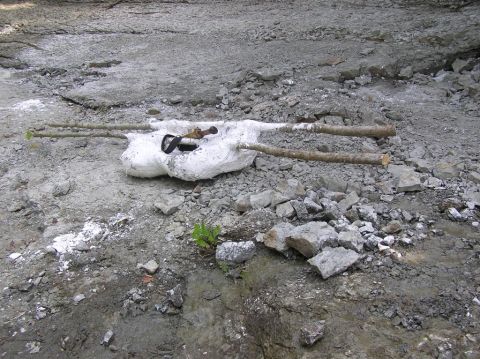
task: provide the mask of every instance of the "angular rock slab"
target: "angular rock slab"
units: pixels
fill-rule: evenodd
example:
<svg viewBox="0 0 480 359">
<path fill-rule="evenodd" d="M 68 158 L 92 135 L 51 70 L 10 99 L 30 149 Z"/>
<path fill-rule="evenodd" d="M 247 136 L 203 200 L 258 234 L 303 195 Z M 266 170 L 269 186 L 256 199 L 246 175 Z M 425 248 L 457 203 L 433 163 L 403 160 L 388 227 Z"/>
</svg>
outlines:
<svg viewBox="0 0 480 359">
<path fill-rule="evenodd" d="M 365 241 L 365 240 L 360 233 L 361 232 L 355 231 L 347 231 L 345 232 L 341 232 L 338 236 L 338 244 L 344 248 L 353 250 L 357 252 L 362 252 Z"/>
<path fill-rule="evenodd" d="M 254 194 L 250 196 L 250 203 L 253 209 L 257 209 L 264 208 L 270 205 L 272 201 L 273 190 L 268 190 L 260 193 Z"/>
<path fill-rule="evenodd" d="M 309 258 L 315 256 L 319 251 L 321 249 L 328 246 L 337 246 L 337 239 L 338 235 L 333 227 L 332 227 L 325 222 L 310 222 L 306 224 L 295 228 L 286 239 L 286 244 L 290 247 L 295 249 L 306 257 Z"/>
<path fill-rule="evenodd" d="M 319 340 L 324 337 L 325 333 L 325 320 L 321 320 L 316 322 L 308 324 L 300 329 L 299 339 L 302 346 L 310 347 L 314 344 Z"/>
<path fill-rule="evenodd" d="M 350 209 L 353 205 L 357 204 L 360 200 L 360 198 L 359 197 L 355 191 L 352 191 L 342 200 L 338 203 L 338 205 L 341 211 L 344 212 Z"/>
<path fill-rule="evenodd" d="M 294 216 L 295 215 L 295 211 L 294 207 L 289 203 L 291 202 L 287 202 L 285 203 L 279 204 L 276 208 L 276 214 L 278 217 L 285 218 L 290 218 Z"/>
<path fill-rule="evenodd" d="M 225 262 L 231 264 L 238 264 L 246 261 L 253 257 L 255 253 L 255 245 L 253 241 L 235 242 L 230 241 L 228 242 L 224 242 L 217 246 L 216 253 L 216 260 L 220 262 Z"/>
<path fill-rule="evenodd" d="M 298 180 L 294 179 L 290 179 L 285 181 L 280 182 L 277 188 L 277 191 L 290 199 L 294 199 L 305 194 L 305 189 L 304 187 Z"/>
<path fill-rule="evenodd" d="M 362 256 L 352 250 L 346 249 L 342 247 L 333 248 L 329 247 L 325 247 L 323 251 L 314 257 L 307 261 L 318 270 L 318 271 L 324 280 L 332 276 L 343 272 L 358 261 Z"/>
<path fill-rule="evenodd" d="M 263 238 L 265 246 L 275 250 L 282 253 L 288 251 L 289 248 L 286 243 L 286 239 L 290 234 L 295 227 L 289 223 L 280 223 L 276 225 L 266 233 Z"/>
<path fill-rule="evenodd" d="M 164 214 L 166 215 L 170 215 L 177 211 L 182 204 L 184 203 L 185 199 L 183 196 L 177 195 L 164 195 L 162 199 L 156 202 L 155 202 L 154 206 L 158 209 Z"/>
<path fill-rule="evenodd" d="M 399 176 L 397 184 L 397 191 L 400 192 L 411 192 L 420 191 L 422 190 L 421 181 L 419 175 L 415 172 L 405 172 Z"/>
</svg>

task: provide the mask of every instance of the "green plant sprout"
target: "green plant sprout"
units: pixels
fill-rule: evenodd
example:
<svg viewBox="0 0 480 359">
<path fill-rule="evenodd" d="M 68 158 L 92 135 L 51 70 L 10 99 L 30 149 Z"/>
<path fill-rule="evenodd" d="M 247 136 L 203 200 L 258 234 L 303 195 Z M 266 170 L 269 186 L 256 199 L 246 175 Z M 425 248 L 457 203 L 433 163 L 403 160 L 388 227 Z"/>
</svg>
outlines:
<svg viewBox="0 0 480 359">
<path fill-rule="evenodd" d="M 221 228 L 218 224 L 216 227 L 207 226 L 205 223 L 199 224 L 198 223 L 194 225 L 194 229 L 192 233 L 192 237 L 197 246 L 203 249 L 212 249 L 216 247 L 218 243 L 218 235 L 220 234 Z"/>
<path fill-rule="evenodd" d="M 25 134 L 26 141 L 27 140 L 31 140 L 33 137 L 33 132 L 29 130 L 27 130 Z"/>
<path fill-rule="evenodd" d="M 228 272 L 230 269 L 227 263 L 223 261 L 218 261 L 217 263 L 219 268 L 224 274 L 228 273 Z"/>
</svg>

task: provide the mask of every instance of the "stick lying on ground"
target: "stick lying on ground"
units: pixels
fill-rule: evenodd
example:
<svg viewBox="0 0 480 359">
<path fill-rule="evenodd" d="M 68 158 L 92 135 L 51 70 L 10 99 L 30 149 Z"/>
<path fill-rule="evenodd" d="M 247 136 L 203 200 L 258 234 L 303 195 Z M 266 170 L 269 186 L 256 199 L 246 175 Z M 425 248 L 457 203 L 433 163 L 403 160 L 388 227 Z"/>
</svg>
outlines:
<svg viewBox="0 0 480 359">
<path fill-rule="evenodd" d="M 276 156 L 312 161 L 377 165 L 387 165 L 390 160 L 387 154 L 356 153 L 329 153 L 281 148 L 256 142 L 260 134 L 267 131 L 292 132 L 300 131 L 345 136 L 387 137 L 396 135 L 394 126 L 336 126 L 313 123 L 306 124 L 268 123 L 248 120 L 233 122 L 218 121 L 214 122 L 195 122 L 171 120 L 169 121 L 156 121 L 145 125 L 125 124 L 49 123 L 49 127 L 91 130 L 107 130 L 103 132 L 84 131 L 80 132 L 28 132 L 26 136 L 59 138 L 76 137 L 99 137 L 127 139 L 129 143 L 127 150 L 122 154 L 121 159 L 127 174 L 138 177 L 152 177 L 166 175 L 190 181 L 212 178 L 219 174 L 240 170 L 252 164 L 258 152 Z M 115 130 L 123 130 L 152 131 L 145 133 L 133 133 L 123 134 L 111 132 Z"/>
<path fill-rule="evenodd" d="M 257 144 L 241 143 L 237 145 L 237 149 L 248 149 L 278 157 L 282 157 L 298 159 L 309 161 L 318 161 L 336 163 L 360 164 L 379 165 L 388 165 L 390 161 L 389 155 L 385 154 L 359 153 L 324 152 L 284 149 L 286 148 L 275 147 L 257 143 Z"/>
<path fill-rule="evenodd" d="M 283 132 L 306 131 L 316 133 L 320 133 L 343 136 L 364 137 L 379 137 L 377 138 L 396 136 L 396 131 L 394 125 L 378 126 L 341 126 L 315 123 L 301 124 L 290 124 L 286 123 L 276 124 L 271 124 L 263 123 L 262 127 L 262 131 L 266 131 L 279 130 Z M 63 128 L 97 129 L 108 130 L 153 130 L 156 128 L 150 124 L 84 124 L 76 122 L 67 123 L 47 123 L 46 125 L 50 127 Z M 192 126 L 200 127 L 204 124 L 210 124 L 214 122 L 192 123 Z M 221 124 L 226 122 L 217 122 Z"/>
</svg>

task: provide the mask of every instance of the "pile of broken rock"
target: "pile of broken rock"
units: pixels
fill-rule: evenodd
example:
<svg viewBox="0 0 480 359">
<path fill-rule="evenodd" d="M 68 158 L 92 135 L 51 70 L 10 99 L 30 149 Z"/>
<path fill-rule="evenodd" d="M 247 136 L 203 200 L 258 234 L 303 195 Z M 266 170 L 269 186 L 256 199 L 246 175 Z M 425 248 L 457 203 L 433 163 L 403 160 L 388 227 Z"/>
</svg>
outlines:
<svg viewBox="0 0 480 359">
<path fill-rule="evenodd" d="M 392 247 L 397 244 L 404 246 L 413 245 L 415 241 L 425 239 L 429 231 L 434 235 L 438 234 L 433 228 L 435 221 L 426 219 L 423 215 L 393 208 L 388 203 L 369 203 L 369 199 L 360 197 L 353 190 L 348 193 L 328 191 L 322 188 L 315 190 L 306 190 L 298 180 L 290 179 L 279 184 L 276 189 L 237 198 L 233 207 L 240 212 L 259 212 L 266 207 L 270 207 L 281 221 L 265 232 L 257 234 L 256 239 L 267 247 L 290 257 L 301 254 L 320 274 L 325 279 L 345 271 L 366 257 L 366 251 L 376 251 L 397 261 L 401 260 L 402 254 Z M 255 245 L 253 241 L 235 242 L 229 241 L 218 245 L 215 259 L 232 264 L 237 264 L 252 258 L 255 252 Z"/>
</svg>

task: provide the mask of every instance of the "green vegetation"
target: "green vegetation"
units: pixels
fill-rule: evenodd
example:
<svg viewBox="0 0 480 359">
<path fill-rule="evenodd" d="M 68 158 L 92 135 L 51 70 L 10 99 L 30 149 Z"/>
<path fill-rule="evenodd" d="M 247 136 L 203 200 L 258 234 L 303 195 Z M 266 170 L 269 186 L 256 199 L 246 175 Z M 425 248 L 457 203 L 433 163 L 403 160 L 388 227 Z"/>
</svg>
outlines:
<svg viewBox="0 0 480 359">
<path fill-rule="evenodd" d="M 222 261 L 218 261 L 217 264 L 219 268 L 224 274 L 228 273 L 230 269 L 227 263 Z"/>
<path fill-rule="evenodd" d="M 217 246 L 218 242 L 218 235 L 220 234 L 221 228 L 219 225 L 212 227 L 203 223 L 201 224 L 195 224 L 194 229 L 192 233 L 192 237 L 197 246 L 203 249 L 213 249 Z"/>
</svg>

